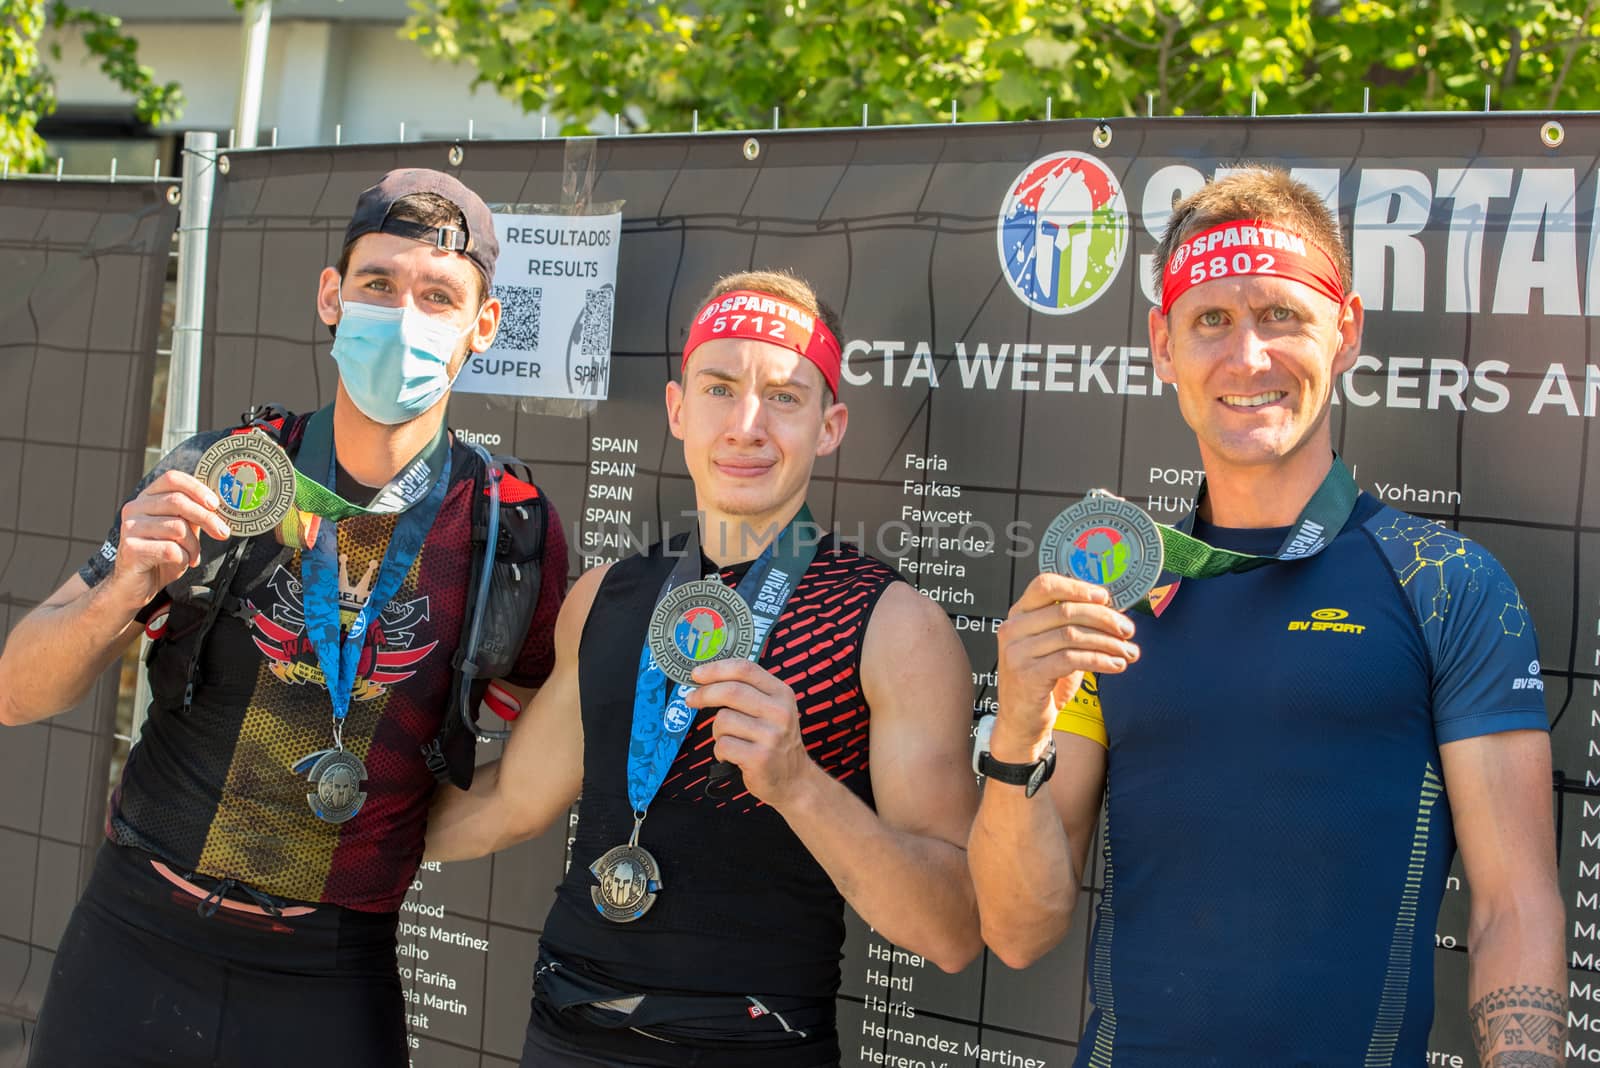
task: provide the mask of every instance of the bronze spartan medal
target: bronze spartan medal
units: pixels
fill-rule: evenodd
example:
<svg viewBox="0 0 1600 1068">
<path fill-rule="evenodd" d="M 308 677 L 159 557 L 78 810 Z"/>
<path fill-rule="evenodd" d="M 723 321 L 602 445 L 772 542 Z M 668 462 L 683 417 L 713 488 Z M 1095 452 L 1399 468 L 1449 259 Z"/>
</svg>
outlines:
<svg viewBox="0 0 1600 1068">
<path fill-rule="evenodd" d="M 598 885 L 591 887 L 591 899 L 602 916 L 611 922 L 626 923 L 639 919 L 651 908 L 662 885 L 658 864 L 649 852 L 636 844 L 630 843 L 613 847 L 596 860 L 589 868 Z"/>
<path fill-rule="evenodd" d="M 359 786 L 368 777 L 363 761 L 344 749 L 330 749 L 311 755 L 296 766 L 298 772 L 315 758 L 309 769 L 309 780 L 314 790 L 306 795 L 310 807 L 320 820 L 336 824 L 345 822 L 357 814 L 368 796 Z"/>
<path fill-rule="evenodd" d="M 234 536 L 251 537 L 273 530 L 288 515 L 295 502 L 295 469 L 285 451 L 265 433 L 253 430 L 223 437 L 204 452 L 195 469 L 195 476 L 217 494 L 220 501 L 219 513 L 228 524 Z"/>
<path fill-rule="evenodd" d="M 748 658 L 754 647 L 754 622 L 750 608 L 737 592 L 715 577 L 687 583 L 672 590 L 657 605 L 649 622 L 648 643 L 657 665 L 667 677 L 680 684 L 691 684 L 691 672 L 701 664 L 729 658 Z"/>
<path fill-rule="evenodd" d="M 1160 530 L 1143 508 L 1101 490 L 1092 490 L 1086 498 L 1064 510 L 1051 522 L 1041 541 L 1039 557 L 1040 572 L 1054 572 L 1107 588 L 1113 608 L 1123 612 L 1147 598 L 1163 571 L 1164 553 Z"/>
</svg>

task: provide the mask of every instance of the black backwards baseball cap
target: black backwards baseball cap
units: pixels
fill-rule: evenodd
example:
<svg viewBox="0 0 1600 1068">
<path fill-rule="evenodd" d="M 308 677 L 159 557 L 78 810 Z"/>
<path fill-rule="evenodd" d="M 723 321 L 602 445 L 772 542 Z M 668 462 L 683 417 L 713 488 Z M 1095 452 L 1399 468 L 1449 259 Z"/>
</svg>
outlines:
<svg viewBox="0 0 1600 1068">
<path fill-rule="evenodd" d="M 481 198 L 455 177 L 435 170 L 423 168 L 392 169 L 377 183 L 361 193 L 345 234 L 344 248 L 348 249 L 358 238 L 368 234 L 381 232 L 416 240 L 463 255 L 475 265 L 483 276 L 486 292 L 492 284 L 499 247 L 489 209 Z M 410 220 L 390 218 L 390 211 L 398 200 L 417 193 L 434 193 L 457 207 L 465 221 L 465 231 L 454 226 L 430 227 Z"/>
</svg>

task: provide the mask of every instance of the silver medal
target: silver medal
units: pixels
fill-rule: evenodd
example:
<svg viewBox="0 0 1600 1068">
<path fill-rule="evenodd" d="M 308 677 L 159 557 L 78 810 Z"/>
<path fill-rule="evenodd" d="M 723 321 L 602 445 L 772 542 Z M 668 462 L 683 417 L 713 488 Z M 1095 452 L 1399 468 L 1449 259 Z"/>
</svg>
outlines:
<svg viewBox="0 0 1600 1068">
<path fill-rule="evenodd" d="M 286 452 L 264 432 L 254 430 L 222 437 L 203 453 L 195 469 L 194 475 L 216 494 L 220 502 L 218 512 L 228 524 L 233 536 L 252 537 L 276 528 L 292 509 L 295 501 L 295 470 Z"/>
<path fill-rule="evenodd" d="M 603 917 L 618 924 L 632 922 L 643 916 L 652 906 L 662 885 L 658 863 L 648 851 L 634 842 L 611 848 L 589 867 L 597 882 L 591 889 L 592 902 Z"/>
<path fill-rule="evenodd" d="M 1163 571 L 1164 549 L 1158 526 L 1142 508 L 1102 490 L 1093 490 L 1083 500 L 1065 509 L 1050 523 L 1040 543 L 1039 564 L 1041 572 L 1054 572 L 1107 588 L 1113 608 L 1123 612 L 1148 597 Z"/>
<path fill-rule="evenodd" d="M 657 665 L 667 677 L 680 684 L 691 684 L 693 670 L 701 664 L 732 658 L 747 659 L 754 648 L 754 620 L 748 604 L 734 591 L 715 577 L 687 583 L 672 590 L 657 605 L 648 624 L 648 644 Z"/>
<path fill-rule="evenodd" d="M 348 821 L 359 812 L 368 795 L 359 787 L 367 777 L 367 771 L 362 761 L 353 754 L 344 749 L 330 749 L 314 753 L 300 761 L 294 769 L 298 774 L 308 774 L 312 790 L 306 796 L 309 805 L 318 818 L 330 823 L 338 824 Z"/>
</svg>

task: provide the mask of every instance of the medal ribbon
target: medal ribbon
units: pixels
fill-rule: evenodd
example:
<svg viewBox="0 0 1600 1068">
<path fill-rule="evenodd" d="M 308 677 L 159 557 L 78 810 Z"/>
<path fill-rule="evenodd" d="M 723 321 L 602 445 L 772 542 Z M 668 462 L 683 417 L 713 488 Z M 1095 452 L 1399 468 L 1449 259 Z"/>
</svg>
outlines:
<svg viewBox="0 0 1600 1068">
<path fill-rule="evenodd" d="M 402 510 L 397 507 L 385 507 L 382 500 L 369 507 L 360 506 L 344 499 L 335 491 L 325 486 L 301 469 L 318 470 L 331 448 L 331 406 L 319 410 L 310 417 L 300 453 L 302 457 L 310 450 L 316 453 L 311 462 L 297 458 L 295 476 L 295 511 L 337 522 L 346 518 Z M 431 469 L 422 462 L 433 458 L 425 450 L 407 468 L 419 467 L 421 476 L 430 475 Z M 233 430 L 233 435 L 260 432 L 253 425 Z M 391 482 L 391 487 L 406 480 L 402 476 Z M 296 548 L 305 547 L 295 543 Z"/>
<path fill-rule="evenodd" d="M 302 552 L 301 563 L 306 632 L 313 644 L 333 708 L 336 747 L 342 749 L 342 730 L 367 629 L 388 605 L 416 558 L 444 498 L 449 481 L 450 453 L 442 423 L 438 435 L 380 491 L 372 505 L 348 514 L 399 514 L 372 589 L 347 630 L 341 633 L 339 601 L 339 565 L 335 530 Z M 324 408 L 311 417 L 296 463 L 303 472 L 326 471 L 326 486 L 297 472 L 297 484 L 312 483 L 334 501 L 343 500 L 327 489 L 335 480 L 331 408 Z M 330 515 L 335 521 L 346 516 Z"/>
<path fill-rule="evenodd" d="M 1202 579 L 1250 570 L 1280 561 L 1310 558 L 1327 547 L 1348 519 L 1359 496 L 1359 489 L 1352 475 L 1336 454 L 1330 469 L 1277 550 L 1273 555 L 1250 554 L 1214 547 L 1189 533 L 1205 493 L 1204 483 L 1197 496 L 1195 508 L 1177 526 L 1156 523 L 1163 543 L 1165 573 L 1178 577 Z M 1150 610 L 1148 600 L 1135 607 L 1140 610 Z M 1170 588 L 1161 604 L 1172 596 Z"/>
<path fill-rule="evenodd" d="M 641 652 L 636 682 L 627 769 L 628 796 L 637 820 L 641 820 L 665 779 L 694 718 L 694 710 L 687 707 L 685 698 L 695 687 L 683 684 L 669 685 L 671 681 L 657 665 L 647 639 Z M 815 523 L 808 507 L 803 506 L 774 542 L 763 551 L 734 589 L 751 608 L 754 624 L 751 662 L 758 661 L 772 628 L 816 554 L 818 545 Z M 658 593 L 657 604 L 674 589 L 699 578 L 700 548 L 697 527 L 690 535 L 683 555 Z"/>
</svg>

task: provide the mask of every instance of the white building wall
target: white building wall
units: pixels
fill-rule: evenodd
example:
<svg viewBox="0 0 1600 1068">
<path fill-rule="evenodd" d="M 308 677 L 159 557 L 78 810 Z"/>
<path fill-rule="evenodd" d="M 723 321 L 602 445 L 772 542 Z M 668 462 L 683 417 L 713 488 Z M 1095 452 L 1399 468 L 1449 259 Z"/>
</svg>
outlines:
<svg viewBox="0 0 1600 1068">
<path fill-rule="evenodd" d="M 471 119 L 477 137 L 537 137 L 540 117 L 524 115 L 519 107 L 485 87 L 471 88 L 474 68 L 430 59 L 419 46 L 401 36 L 399 23 L 338 20 L 274 19 L 262 103 L 262 146 L 270 143 L 269 129 L 276 127 L 280 146 L 333 142 L 337 125 L 343 141 L 396 141 L 403 121 L 406 139 L 465 137 Z M 226 137 L 235 120 L 242 52 L 242 31 L 238 21 L 126 22 L 126 29 L 138 39 L 140 60 L 162 81 L 176 80 L 188 99 L 183 115 L 167 129 L 214 129 Z M 77 37 L 61 38 L 62 59 L 52 62 L 60 108 L 130 106 L 132 101 L 100 73 Z"/>
</svg>

